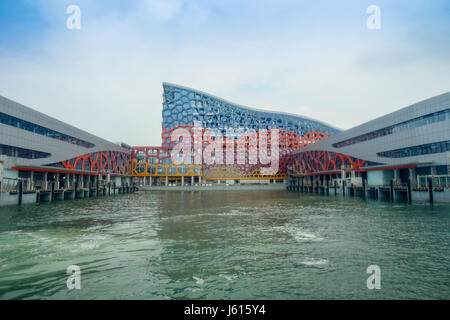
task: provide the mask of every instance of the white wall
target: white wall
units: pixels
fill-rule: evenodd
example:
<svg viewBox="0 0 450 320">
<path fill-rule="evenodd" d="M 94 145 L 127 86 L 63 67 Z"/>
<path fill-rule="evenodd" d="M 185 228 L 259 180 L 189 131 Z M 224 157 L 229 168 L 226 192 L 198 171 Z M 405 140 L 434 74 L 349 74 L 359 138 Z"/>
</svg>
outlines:
<svg viewBox="0 0 450 320">
<path fill-rule="evenodd" d="M 383 184 L 383 175 L 382 171 L 368 171 L 367 174 L 368 186 L 378 186 Z"/>
</svg>

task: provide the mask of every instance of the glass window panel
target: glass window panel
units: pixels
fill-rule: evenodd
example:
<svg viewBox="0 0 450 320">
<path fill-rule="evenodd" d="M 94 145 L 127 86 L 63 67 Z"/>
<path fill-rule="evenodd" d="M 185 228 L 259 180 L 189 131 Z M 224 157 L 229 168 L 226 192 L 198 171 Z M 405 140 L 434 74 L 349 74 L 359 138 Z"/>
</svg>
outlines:
<svg viewBox="0 0 450 320">
<path fill-rule="evenodd" d="M 410 129 L 440 121 L 444 121 L 450 114 L 450 109 L 445 109 L 447 110 L 437 112 L 424 116 L 420 117 L 389 127 L 378 130 L 359 136 L 355 137 L 333 144 L 333 147 L 340 148 L 350 145 L 369 140 Z"/>
</svg>

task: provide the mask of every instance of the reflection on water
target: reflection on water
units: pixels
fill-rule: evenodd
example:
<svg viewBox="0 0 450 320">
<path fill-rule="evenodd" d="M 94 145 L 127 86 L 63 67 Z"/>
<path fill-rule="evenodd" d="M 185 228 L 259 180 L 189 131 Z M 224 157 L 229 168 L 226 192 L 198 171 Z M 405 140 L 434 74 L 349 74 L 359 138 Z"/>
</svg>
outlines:
<svg viewBox="0 0 450 320">
<path fill-rule="evenodd" d="M 163 191 L 45 204 L 0 208 L 0 299 L 294 299 L 311 299 L 450 298 L 449 279 L 449 236 L 450 206 L 443 204 L 430 205 L 426 203 L 408 204 L 361 200 L 264 190 L 244 191 Z M 70 264 L 81 267 L 81 290 L 68 290 L 66 269 Z M 368 265 L 379 265 L 382 273 L 381 290 L 367 290 Z"/>
</svg>

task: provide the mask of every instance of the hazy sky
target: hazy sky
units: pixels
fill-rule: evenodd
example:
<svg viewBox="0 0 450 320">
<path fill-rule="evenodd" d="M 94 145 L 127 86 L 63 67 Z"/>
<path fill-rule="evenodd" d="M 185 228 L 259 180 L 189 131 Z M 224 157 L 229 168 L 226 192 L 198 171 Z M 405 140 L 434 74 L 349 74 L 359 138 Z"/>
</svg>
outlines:
<svg viewBox="0 0 450 320">
<path fill-rule="evenodd" d="M 0 0 L 0 94 L 108 140 L 126 142 L 133 145 L 159 145 L 161 140 L 162 81 L 170 82 L 199 89 L 240 104 L 263 109 L 283 111 L 312 117 L 346 129 L 416 102 L 450 90 L 450 1 L 417 1 L 411 0 L 359 1 L 166 0 Z M 71 3 L 81 7 L 81 30 L 70 30 L 66 28 L 67 8 Z M 368 30 L 366 8 L 372 4 L 381 7 L 381 30 Z"/>
</svg>

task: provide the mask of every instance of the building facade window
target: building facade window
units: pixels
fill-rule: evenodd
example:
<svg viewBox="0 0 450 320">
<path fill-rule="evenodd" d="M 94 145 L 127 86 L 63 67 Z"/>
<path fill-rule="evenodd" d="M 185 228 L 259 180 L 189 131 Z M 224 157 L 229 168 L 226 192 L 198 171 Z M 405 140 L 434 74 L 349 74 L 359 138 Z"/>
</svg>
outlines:
<svg viewBox="0 0 450 320">
<path fill-rule="evenodd" d="M 139 152 L 138 152 L 136 156 L 136 160 L 139 162 L 144 162 L 146 158 L 146 156 L 145 152 L 141 152 L 143 151 Z"/>
<path fill-rule="evenodd" d="M 171 175 L 176 175 L 177 173 L 177 171 L 176 166 L 170 166 L 167 171 L 168 171 L 168 174 Z"/>
<path fill-rule="evenodd" d="M 393 150 L 380 152 L 376 154 L 381 157 L 394 158 L 400 158 L 416 156 L 423 155 L 439 153 L 450 151 L 450 140 L 444 141 L 427 144 L 415 146 L 408 147 L 400 149 Z"/>
<path fill-rule="evenodd" d="M 11 157 L 27 159 L 39 159 L 46 158 L 51 156 L 51 154 L 49 153 L 33 150 L 12 146 L 0 144 L 0 155 L 5 155 Z"/>
<path fill-rule="evenodd" d="M 189 169 L 186 165 L 182 164 L 180 165 L 178 165 L 178 170 L 179 174 L 184 175 L 188 173 Z"/>
<path fill-rule="evenodd" d="M 157 173 L 160 175 L 165 175 L 166 173 L 166 168 L 161 166 L 159 166 L 157 170 Z"/>
<path fill-rule="evenodd" d="M 172 163 L 171 158 L 167 158 L 160 160 L 160 163 L 163 165 L 167 166 L 171 164 Z"/>
<path fill-rule="evenodd" d="M 38 134 L 54 139 L 66 142 L 72 144 L 87 148 L 93 148 L 95 145 L 86 141 L 52 130 L 36 124 L 15 117 L 4 113 L 0 113 L 0 123 L 6 125 L 7 125 Z"/>
<path fill-rule="evenodd" d="M 148 163 L 151 164 L 157 164 L 159 163 L 159 159 L 156 157 L 148 157 Z"/>
<path fill-rule="evenodd" d="M 381 137 L 392 134 L 415 128 L 426 125 L 450 119 L 450 109 L 444 110 L 432 113 L 416 118 L 407 121 L 391 126 L 387 127 L 362 135 L 349 139 L 331 145 L 336 148 L 340 148 Z"/>
</svg>

